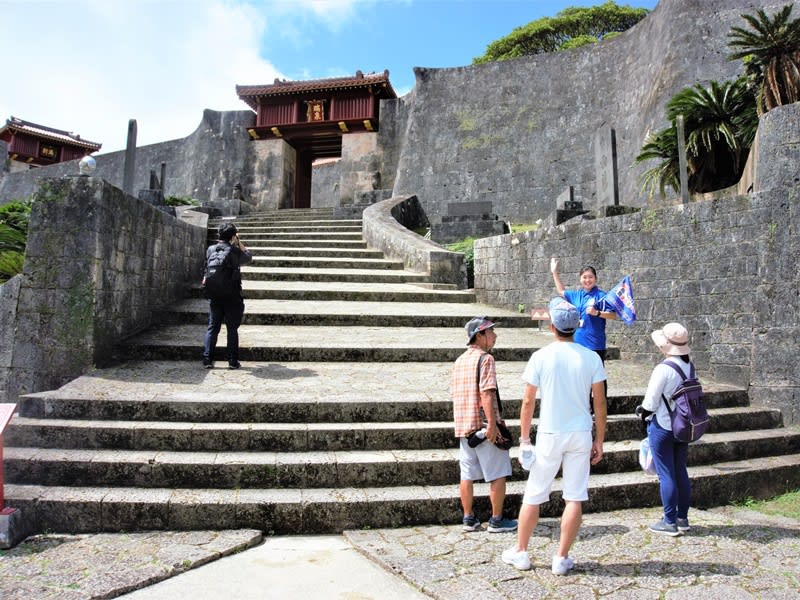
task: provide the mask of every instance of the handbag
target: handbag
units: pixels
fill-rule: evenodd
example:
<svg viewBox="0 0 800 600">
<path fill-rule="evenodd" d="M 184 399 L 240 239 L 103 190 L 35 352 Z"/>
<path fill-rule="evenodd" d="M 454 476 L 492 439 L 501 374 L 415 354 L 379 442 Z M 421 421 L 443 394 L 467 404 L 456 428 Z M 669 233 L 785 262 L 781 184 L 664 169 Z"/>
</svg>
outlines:
<svg viewBox="0 0 800 600">
<path fill-rule="evenodd" d="M 499 432 L 502 437 L 500 441 L 493 442 L 495 446 L 504 450 L 508 450 L 514 445 L 513 436 L 510 430 L 502 421 L 497 421 L 497 427 Z M 485 440 L 487 423 L 484 418 L 482 429 L 471 433 L 467 437 L 468 445 L 474 448 Z M 484 352 L 479 359 L 477 367 L 477 380 L 479 386 L 480 378 L 480 369 L 483 359 L 486 355 Z M 499 389 L 496 389 L 496 398 L 498 406 L 498 411 L 502 418 L 502 405 L 499 393 Z M 483 410 L 481 407 L 481 412 L 483 415 Z"/>
</svg>

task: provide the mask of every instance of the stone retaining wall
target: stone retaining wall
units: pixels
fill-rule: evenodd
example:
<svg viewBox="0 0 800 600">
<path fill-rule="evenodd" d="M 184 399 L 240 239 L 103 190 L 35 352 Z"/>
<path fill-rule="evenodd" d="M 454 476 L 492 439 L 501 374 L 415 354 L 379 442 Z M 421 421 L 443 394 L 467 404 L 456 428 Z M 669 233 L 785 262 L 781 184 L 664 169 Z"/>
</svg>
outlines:
<svg viewBox="0 0 800 600">
<path fill-rule="evenodd" d="M 623 357 L 656 361 L 659 355 L 648 334 L 672 319 L 685 323 L 691 334 L 692 355 L 699 368 L 719 379 L 750 386 L 752 401 L 780 407 L 787 422 L 800 422 L 800 368 L 797 361 L 800 332 L 800 209 L 800 175 L 800 103 L 775 110 L 762 117 L 754 159 L 754 193 L 660 208 L 648 208 L 636 213 L 594 220 L 574 219 L 558 226 L 551 224 L 534 232 L 486 238 L 475 242 L 475 286 L 479 301 L 511 308 L 523 303 L 528 308 L 542 306 L 556 293 L 549 270 L 550 256 L 559 256 L 562 282 L 575 287 L 581 265 L 592 264 L 597 268 L 601 288 L 610 289 L 626 274 L 631 274 L 638 320 L 630 327 L 618 322 L 608 324 L 609 344 L 619 347 Z"/>
<path fill-rule="evenodd" d="M 363 230 L 364 238 L 369 247 L 381 250 L 388 259 L 403 260 L 405 268 L 411 271 L 429 273 L 432 283 L 450 284 L 462 289 L 466 287 L 467 277 L 463 254 L 450 251 L 426 239 L 411 230 L 416 227 L 427 225 L 427 219 L 416 197 L 410 196 L 385 200 L 369 206 L 363 211 Z"/>
<path fill-rule="evenodd" d="M 102 365 L 112 358 L 114 343 L 150 325 L 153 311 L 187 296 L 190 285 L 200 280 L 204 263 L 207 215 L 186 211 L 193 225 L 178 219 L 122 192 L 99 178 L 73 177 L 41 181 L 34 195 L 23 273 L 0 287 L 0 321 L 3 350 L 0 354 L 0 390 L 4 390 L 4 400 L 13 401 L 22 394 L 56 388 L 96 365 Z"/>
</svg>

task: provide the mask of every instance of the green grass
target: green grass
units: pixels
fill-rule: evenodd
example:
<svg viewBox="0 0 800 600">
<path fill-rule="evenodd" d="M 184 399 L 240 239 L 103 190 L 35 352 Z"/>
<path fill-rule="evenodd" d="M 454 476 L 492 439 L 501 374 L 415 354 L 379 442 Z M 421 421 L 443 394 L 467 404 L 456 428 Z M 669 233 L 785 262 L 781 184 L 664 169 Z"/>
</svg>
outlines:
<svg viewBox="0 0 800 600">
<path fill-rule="evenodd" d="M 751 510 L 764 514 L 781 516 L 800 520 L 800 489 L 766 500 L 760 500 L 748 499 L 742 502 L 741 505 Z"/>
<path fill-rule="evenodd" d="M 518 233 L 538 230 L 541 224 L 542 223 L 524 224 L 519 224 L 511 223 L 510 228 L 512 233 Z"/>
</svg>

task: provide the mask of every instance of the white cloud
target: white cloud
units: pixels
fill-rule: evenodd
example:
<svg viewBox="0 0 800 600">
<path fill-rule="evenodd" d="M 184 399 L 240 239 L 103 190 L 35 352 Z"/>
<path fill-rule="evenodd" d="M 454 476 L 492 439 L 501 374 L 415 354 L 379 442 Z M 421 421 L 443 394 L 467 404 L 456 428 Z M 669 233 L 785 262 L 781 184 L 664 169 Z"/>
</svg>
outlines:
<svg viewBox="0 0 800 600">
<path fill-rule="evenodd" d="M 277 68 L 259 56 L 259 45 L 267 24 L 262 12 L 248 5 L 222 2 L 109 2 L 0 2 L 4 25 L 4 48 L 15 48 L 14 61 L 7 63 L 0 103 L 0 120 L 15 116 L 41 124 L 78 133 L 86 139 L 103 143 L 102 153 L 125 148 L 128 119 L 136 118 L 139 146 L 187 136 L 199 125 L 203 109 L 244 110 L 248 108 L 235 94 L 235 84 L 270 82 L 281 75 Z"/>
</svg>

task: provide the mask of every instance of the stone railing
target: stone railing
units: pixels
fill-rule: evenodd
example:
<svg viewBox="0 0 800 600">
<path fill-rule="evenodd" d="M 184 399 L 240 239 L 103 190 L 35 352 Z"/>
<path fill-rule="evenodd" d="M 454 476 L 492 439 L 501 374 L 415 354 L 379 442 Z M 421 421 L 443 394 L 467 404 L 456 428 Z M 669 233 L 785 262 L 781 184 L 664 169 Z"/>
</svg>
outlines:
<svg viewBox="0 0 800 600">
<path fill-rule="evenodd" d="M 207 215 L 185 210 L 179 219 L 124 193 L 102 179 L 90 176 L 41 180 L 34 194 L 23 272 L 0 287 L 0 343 L 0 389 L 4 399 L 13 402 L 22 394 L 53 389 L 111 359 L 115 343 L 151 325 L 153 311 L 188 295 L 189 287 L 202 277 L 206 236 Z"/>
<path fill-rule="evenodd" d="M 363 212 L 363 232 L 365 240 L 370 247 L 381 250 L 388 259 L 403 260 L 406 270 L 430 274 L 430 282 L 437 284 L 451 284 L 460 289 L 466 288 L 467 274 L 463 254 L 450 251 L 437 244 L 426 239 L 414 232 L 411 228 L 427 225 L 427 219 L 416 197 L 412 196 L 395 197 L 369 206 Z"/>
</svg>

